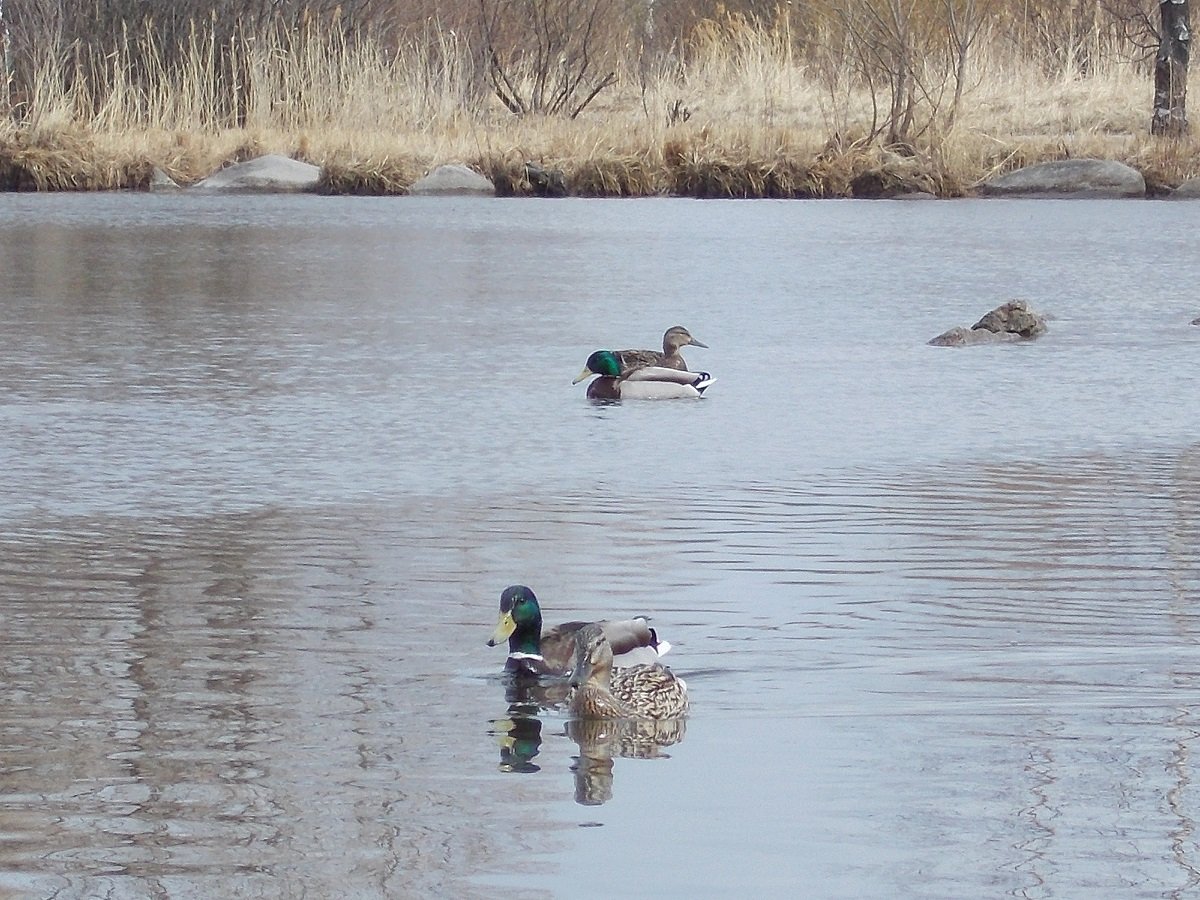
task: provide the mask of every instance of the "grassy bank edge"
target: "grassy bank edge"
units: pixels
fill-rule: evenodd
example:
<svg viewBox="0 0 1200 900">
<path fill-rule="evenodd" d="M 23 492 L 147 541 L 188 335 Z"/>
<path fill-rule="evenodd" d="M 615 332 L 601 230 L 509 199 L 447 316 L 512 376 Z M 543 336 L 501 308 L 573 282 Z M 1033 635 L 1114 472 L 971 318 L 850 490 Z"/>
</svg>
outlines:
<svg viewBox="0 0 1200 900">
<path fill-rule="evenodd" d="M 492 179 L 500 196 L 527 196 L 537 193 L 526 173 L 527 161 L 562 173 L 568 195 L 579 197 L 631 197 L 674 196 L 707 199 L 762 199 L 883 198 L 921 192 L 941 198 L 972 196 L 977 185 L 993 175 L 1041 162 L 1072 158 L 1099 158 L 1124 162 L 1145 176 L 1148 196 L 1165 195 L 1200 170 L 1200 150 L 1194 140 L 1174 141 L 1126 135 L 1085 136 L 1081 139 L 1035 137 L 1021 142 L 988 141 L 985 153 L 956 153 L 957 166 L 948 166 L 937 153 L 906 147 L 889 148 L 830 140 L 820 147 L 787 146 L 786 141 L 755 141 L 779 148 L 770 154 L 686 136 L 672 137 L 659 144 L 595 150 L 584 156 L 557 156 L 534 145 L 499 150 L 488 148 L 454 159 L 381 148 L 377 136 L 363 139 L 361 151 L 351 139 L 334 148 L 313 148 L 304 136 L 258 134 L 232 130 L 216 134 L 91 135 L 67 131 L 49 134 L 17 131 L 0 137 L 0 191 L 92 191 L 148 189 L 154 169 L 160 169 L 181 185 L 190 185 L 224 166 L 274 152 L 320 166 L 321 192 L 336 195 L 401 196 L 428 170 L 448 161 L 466 164 Z"/>
</svg>

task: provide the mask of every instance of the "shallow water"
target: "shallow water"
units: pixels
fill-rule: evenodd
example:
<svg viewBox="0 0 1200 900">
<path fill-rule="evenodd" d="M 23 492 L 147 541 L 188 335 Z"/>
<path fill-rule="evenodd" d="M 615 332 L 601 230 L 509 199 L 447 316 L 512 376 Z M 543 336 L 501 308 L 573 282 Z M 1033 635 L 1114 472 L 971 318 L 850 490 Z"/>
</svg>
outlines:
<svg viewBox="0 0 1200 900">
<path fill-rule="evenodd" d="M 487 896 L 527 887 L 558 897 L 746 895 L 783 897 L 1190 896 L 1200 885 L 1193 747 L 1200 732 L 1200 446 L 1194 383 L 1198 205 L 1144 202 L 772 203 L 0 195 L 0 864 L 0 896 Z M 564 715 L 510 706 L 489 637 L 500 589 L 518 581 L 535 587 L 551 621 L 647 612 L 675 647 L 667 659 L 690 685 L 694 710 L 683 733 L 616 739 L 570 733 Z M 676 322 L 710 345 L 685 355 L 719 379 L 703 401 L 594 406 L 569 381 L 596 346 L 650 346 Z M 1049 335 L 1030 345 L 945 350 L 923 342 L 1015 295 L 1054 315 Z"/>
</svg>

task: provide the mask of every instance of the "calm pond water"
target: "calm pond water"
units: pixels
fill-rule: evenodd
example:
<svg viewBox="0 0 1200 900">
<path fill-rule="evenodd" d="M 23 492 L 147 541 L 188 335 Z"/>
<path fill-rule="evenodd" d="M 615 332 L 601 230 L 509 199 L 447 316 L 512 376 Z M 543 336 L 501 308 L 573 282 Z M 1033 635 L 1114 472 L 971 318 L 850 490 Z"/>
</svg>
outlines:
<svg viewBox="0 0 1200 900">
<path fill-rule="evenodd" d="M 530 888 L 554 897 L 1186 897 L 1200 892 L 1200 399 L 1196 387 L 1200 204 L 1140 202 L 694 202 L 0 195 L 0 897 L 490 897 Z M 487 647 L 501 588 L 520 581 L 535 587 L 550 621 L 648 612 L 675 648 L 667 659 L 693 692 L 686 731 L 622 746 L 577 733 L 557 711 L 522 718 L 497 677 L 504 653 Z M 595 406 L 569 381 L 596 347 L 652 346 L 676 322 L 711 346 L 685 355 L 719 379 L 704 400 Z M 1049 335 L 1030 345 L 945 350 L 923 342 L 1013 296 L 1053 315 Z"/>
</svg>

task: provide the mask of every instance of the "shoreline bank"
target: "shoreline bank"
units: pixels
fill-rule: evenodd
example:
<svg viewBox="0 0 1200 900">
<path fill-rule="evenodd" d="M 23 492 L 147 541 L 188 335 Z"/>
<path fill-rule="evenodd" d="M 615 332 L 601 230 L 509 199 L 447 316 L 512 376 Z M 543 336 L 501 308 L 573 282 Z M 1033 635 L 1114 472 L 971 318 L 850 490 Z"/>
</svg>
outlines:
<svg viewBox="0 0 1200 900">
<path fill-rule="evenodd" d="M 185 189 L 227 166 L 275 153 L 319 167 L 321 176 L 314 192 L 331 195 L 404 196 L 423 175 L 444 163 L 462 163 L 493 182 L 497 196 L 682 197 L 701 199 L 883 199 L 918 196 L 945 199 L 984 196 L 981 185 L 999 175 L 1051 161 L 1097 159 L 1121 163 L 1141 174 L 1148 198 L 1168 197 L 1200 168 L 1200 148 L 1193 140 L 1173 141 L 1129 135 L 1112 135 L 1107 148 L 1091 136 L 1081 141 L 1040 137 L 1025 144 L 1000 144 L 991 156 L 952 171 L 932 154 L 915 148 L 829 143 L 817 149 L 784 147 L 768 157 L 748 150 L 669 139 L 661 144 L 593 152 L 587 156 L 557 155 L 527 144 L 456 157 L 440 158 L 380 150 L 378 138 L 325 151 L 315 150 L 307 138 L 231 131 L 219 134 L 109 135 L 14 133 L 0 137 L 0 192 L 149 190 L 157 172 Z M 548 193 L 538 173 L 551 173 L 558 190 Z"/>
</svg>

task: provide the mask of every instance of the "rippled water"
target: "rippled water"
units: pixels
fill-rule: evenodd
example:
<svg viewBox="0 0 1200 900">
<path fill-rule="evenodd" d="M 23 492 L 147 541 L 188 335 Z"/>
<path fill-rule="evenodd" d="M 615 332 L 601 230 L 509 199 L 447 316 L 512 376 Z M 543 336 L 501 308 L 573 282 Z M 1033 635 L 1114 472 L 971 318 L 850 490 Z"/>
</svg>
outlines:
<svg viewBox="0 0 1200 900">
<path fill-rule="evenodd" d="M 1186 897 L 1200 889 L 1194 750 L 1200 731 L 1200 406 L 1191 376 L 1199 343 L 1195 205 L 1139 202 L 750 203 L 0 195 L 0 895 L 20 897 L 492 896 L 526 887 L 555 896 Z M 690 684 L 694 713 L 678 733 L 595 735 L 514 702 L 497 676 L 503 653 L 486 647 L 500 589 L 516 581 L 533 585 L 552 620 L 647 612 L 676 647 L 667 660 Z M 712 346 L 685 354 L 719 379 L 704 401 L 593 406 L 568 382 L 596 346 L 650 346 L 676 322 Z M 1016 295 L 1054 316 L 1048 336 L 1032 345 L 944 350 L 923 341 Z"/>
</svg>

